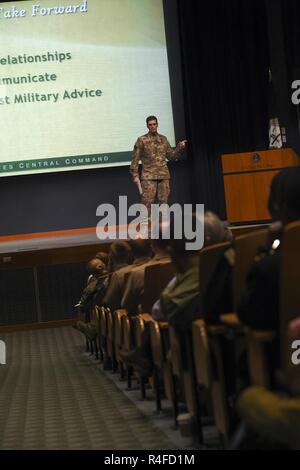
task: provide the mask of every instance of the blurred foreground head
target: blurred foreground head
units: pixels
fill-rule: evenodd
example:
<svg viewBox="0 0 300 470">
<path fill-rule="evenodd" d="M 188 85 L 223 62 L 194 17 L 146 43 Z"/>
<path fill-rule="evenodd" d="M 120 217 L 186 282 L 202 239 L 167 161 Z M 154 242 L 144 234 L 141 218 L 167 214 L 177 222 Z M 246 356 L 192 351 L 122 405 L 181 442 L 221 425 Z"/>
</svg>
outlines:
<svg viewBox="0 0 300 470">
<path fill-rule="evenodd" d="M 165 219 L 159 227 L 159 241 L 163 246 L 167 248 L 172 260 L 180 272 L 184 268 L 185 260 L 198 253 L 201 248 L 208 245 L 223 242 L 231 239 L 231 233 L 224 226 L 218 216 L 211 212 L 206 212 L 203 216 L 194 213 L 190 215 L 189 225 L 184 227 L 180 235 L 178 229 L 178 223 L 181 222 L 182 228 L 184 220 L 180 221 L 171 217 L 167 220 Z M 167 239 L 162 238 L 168 235 Z"/>
<path fill-rule="evenodd" d="M 294 167 L 285 169 L 276 174 L 273 179 L 271 184 L 268 203 L 268 208 L 273 220 L 276 221 L 281 221 L 283 225 L 300 219 L 300 167 Z"/>
<path fill-rule="evenodd" d="M 206 211 L 204 215 L 204 246 L 210 245 L 232 240 L 232 232 L 227 228 L 216 214 L 210 211 Z"/>
<path fill-rule="evenodd" d="M 193 213 L 192 216 L 192 229 L 191 233 L 194 232 L 193 238 L 187 237 L 184 230 L 181 239 L 176 238 L 174 231 L 174 220 L 170 220 L 170 224 L 171 228 L 169 246 L 172 251 L 178 253 L 184 253 L 187 255 L 197 252 L 204 246 L 218 243 L 230 240 L 232 236 L 231 232 L 224 227 L 224 225 L 217 215 L 212 212 L 206 211 L 203 216 Z M 188 249 L 187 247 L 193 248 L 192 244 L 197 238 L 201 239 L 204 244 L 200 247 L 195 244 L 196 249 Z M 201 237 L 199 231 L 202 231 Z M 191 242 L 191 246 L 187 244 Z"/>
</svg>

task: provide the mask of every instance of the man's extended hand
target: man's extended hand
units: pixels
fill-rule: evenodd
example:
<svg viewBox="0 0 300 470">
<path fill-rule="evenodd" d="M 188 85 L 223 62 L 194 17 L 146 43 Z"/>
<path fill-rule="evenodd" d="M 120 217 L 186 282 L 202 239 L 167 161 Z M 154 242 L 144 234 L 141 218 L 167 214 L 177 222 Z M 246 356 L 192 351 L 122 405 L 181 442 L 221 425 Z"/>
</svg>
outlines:
<svg viewBox="0 0 300 470">
<path fill-rule="evenodd" d="M 180 141 L 178 144 L 179 149 L 182 150 L 186 147 L 187 140 L 182 140 L 184 141 Z"/>
<path fill-rule="evenodd" d="M 133 178 L 133 182 L 138 185 L 140 182 L 139 176 L 134 176 Z"/>
</svg>

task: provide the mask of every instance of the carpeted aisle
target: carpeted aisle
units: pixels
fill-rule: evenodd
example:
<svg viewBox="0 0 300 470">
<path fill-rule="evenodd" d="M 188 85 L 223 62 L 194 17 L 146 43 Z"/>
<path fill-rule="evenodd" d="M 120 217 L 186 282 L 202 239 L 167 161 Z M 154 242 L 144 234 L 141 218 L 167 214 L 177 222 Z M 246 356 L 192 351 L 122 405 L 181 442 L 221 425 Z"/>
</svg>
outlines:
<svg viewBox="0 0 300 470">
<path fill-rule="evenodd" d="M 6 365 L 0 366 L 0 449 L 169 449 L 171 445 L 166 436 L 149 421 L 124 395 L 113 382 L 106 378 L 83 353 L 83 340 L 77 332 L 68 327 L 15 333 L 0 335 L 0 339 L 5 340 L 7 353 Z"/>
</svg>

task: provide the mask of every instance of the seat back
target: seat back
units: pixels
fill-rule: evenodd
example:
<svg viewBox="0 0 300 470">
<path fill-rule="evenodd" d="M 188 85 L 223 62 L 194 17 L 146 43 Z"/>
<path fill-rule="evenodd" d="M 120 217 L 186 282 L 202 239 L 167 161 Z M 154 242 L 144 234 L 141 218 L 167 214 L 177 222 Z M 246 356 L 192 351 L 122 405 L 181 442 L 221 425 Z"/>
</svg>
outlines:
<svg viewBox="0 0 300 470">
<path fill-rule="evenodd" d="M 153 304 L 159 299 L 161 293 L 166 286 L 175 274 L 175 270 L 173 265 L 170 261 L 169 263 L 161 263 L 150 265 L 145 268 L 144 283 L 144 292 L 142 298 L 142 311 L 151 313 Z"/>
<path fill-rule="evenodd" d="M 221 326 L 206 326 L 205 321 L 201 319 L 193 322 L 192 327 L 192 339 L 196 381 L 199 386 L 204 388 L 209 392 L 215 421 L 218 432 L 222 436 L 224 445 L 228 441 L 229 423 L 225 381 L 223 360 L 220 340 L 223 333 L 221 329 L 225 328 Z"/>
<path fill-rule="evenodd" d="M 209 389 L 211 386 L 212 381 L 211 364 L 209 347 L 208 342 L 208 338 L 205 324 L 204 320 L 200 320 L 193 321 L 192 328 L 192 332 L 193 350 L 195 366 L 196 380 L 198 385 L 203 386 Z"/>
<path fill-rule="evenodd" d="M 234 305 L 236 311 L 241 299 L 245 284 L 247 274 L 253 262 L 255 256 L 259 247 L 264 245 L 266 241 L 268 229 L 263 229 L 256 231 L 237 237 L 234 242 L 235 256 L 235 261 L 233 279 Z"/>
<path fill-rule="evenodd" d="M 105 310 L 107 329 L 107 347 L 108 357 L 112 359 L 114 356 L 114 328 L 113 317 L 111 312 L 109 308 L 106 308 Z"/>
<path fill-rule="evenodd" d="M 142 345 L 142 334 L 145 328 L 144 321 L 144 320 L 141 315 L 138 315 L 135 319 L 135 342 L 137 347 L 141 347 Z"/>
<path fill-rule="evenodd" d="M 116 354 L 121 348 L 122 350 L 123 340 L 122 319 L 122 318 L 125 314 L 126 316 L 126 310 L 124 309 L 119 309 L 114 312 L 114 338 Z"/>
<path fill-rule="evenodd" d="M 128 315 L 123 315 L 121 319 L 123 335 L 123 350 L 127 352 L 131 351 L 132 349 L 132 338 L 131 327 L 131 323 L 130 319 Z"/>
<path fill-rule="evenodd" d="M 99 314 L 100 326 L 100 333 L 103 338 L 106 338 L 107 336 L 107 325 L 106 314 L 106 310 L 104 307 L 100 307 L 99 311 L 98 309 Z"/>
<path fill-rule="evenodd" d="M 171 358 L 172 368 L 174 375 L 178 377 L 180 380 L 183 376 L 183 365 L 181 353 L 181 346 L 180 339 L 178 334 L 173 327 L 169 325 L 169 336 L 170 342 Z"/>
<path fill-rule="evenodd" d="M 101 334 L 100 333 L 100 318 L 99 307 L 96 305 L 95 305 L 92 310 L 91 313 L 91 321 L 94 322 L 96 329 L 97 335 Z"/>
<path fill-rule="evenodd" d="M 218 262 L 226 250 L 231 246 L 231 242 L 225 242 L 205 247 L 200 251 L 199 258 L 199 280 L 200 292 L 203 294 L 206 290 Z"/>
<path fill-rule="evenodd" d="M 190 339 L 188 334 L 179 333 L 171 326 L 169 326 L 169 333 L 171 356 L 172 373 L 173 372 L 180 384 L 180 388 L 182 391 L 184 401 L 190 414 L 195 417 L 199 417 L 199 413 L 197 395 L 194 374 L 194 365 L 191 361 L 190 352 L 191 344 Z"/>
<path fill-rule="evenodd" d="M 163 334 L 168 334 L 168 322 L 160 322 L 152 321 L 150 324 L 150 328 L 151 344 L 153 360 L 154 364 L 160 369 L 162 368 L 167 359 L 167 347 L 164 343 Z"/>
</svg>

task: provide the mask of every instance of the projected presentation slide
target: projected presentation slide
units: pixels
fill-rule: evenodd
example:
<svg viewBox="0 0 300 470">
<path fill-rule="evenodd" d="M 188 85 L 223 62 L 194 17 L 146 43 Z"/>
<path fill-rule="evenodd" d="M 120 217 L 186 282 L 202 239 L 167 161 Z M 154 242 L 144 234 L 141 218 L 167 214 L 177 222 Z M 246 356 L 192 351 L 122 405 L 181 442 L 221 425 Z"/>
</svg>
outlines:
<svg viewBox="0 0 300 470">
<path fill-rule="evenodd" d="M 0 176 L 72 170 L 129 164 L 133 147 L 137 137 L 147 132 L 145 117 L 154 114 L 159 118 L 159 132 L 167 136 L 171 144 L 175 146 L 174 129 L 162 0 L 87 0 L 75 3 L 70 0 L 36 0 L 38 1 L 0 2 L 0 150 Z"/>
</svg>

